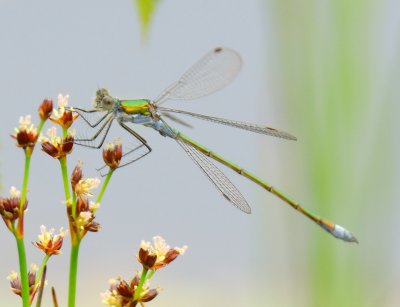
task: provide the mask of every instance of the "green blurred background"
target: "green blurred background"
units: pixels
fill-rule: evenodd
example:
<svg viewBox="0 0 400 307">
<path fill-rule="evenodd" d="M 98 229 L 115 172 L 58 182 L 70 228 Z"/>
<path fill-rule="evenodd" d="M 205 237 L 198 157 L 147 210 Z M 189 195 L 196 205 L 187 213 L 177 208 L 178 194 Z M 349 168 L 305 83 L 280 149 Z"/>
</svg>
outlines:
<svg viewBox="0 0 400 307">
<path fill-rule="evenodd" d="M 196 102 L 170 105 L 201 113 L 266 124 L 292 133 L 298 137 L 298 142 L 286 142 L 195 121 L 196 129 L 186 133 L 286 192 L 306 207 L 350 229 L 359 239 L 360 245 L 351 245 L 334 239 L 269 194 L 226 171 L 252 204 L 253 214 L 249 217 L 227 206 L 196 168 L 174 144 L 144 129 L 138 131 L 153 145 L 153 154 L 130 169 L 123 169 L 113 180 L 98 215 L 104 231 L 87 239 L 82 244 L 77 306 L 100 306 L 99 293 L 107 289 L 107 279 L 116 275 L 131 276 L 136 265 L 134 257 L 139 241 L 160 233 L 173 245 L 189 244 L 188 253 L 153 280 L 165 290 L 148 306 L 315 306 L 400 306 L 398 291 L 400 267 L 397 233 L 400 213 L 397 204 L 399 173 L 397 131 L 400 65 L 399 54 L 400 3 L 393 0 L 315 1 L 250 0 L 246 1 L 211 0 L 193 1 L 71 1 L 67 3 L 41 0 L 34 3 L 3 0 L 0 5 L 1 70 L 0 77 L 5 111 L 1 115 L 1 174 L 5 193 L 10 185 L 19 185 L 23 162 L 14 158 L 16 150 L 8 136 L 16 124 L 19 115 L 35 112 L 38 103 L 45 96 L 55 97 L 60 92 L 71 94 L 71 104 L 87 107 L 97 86 L 108 86 L 113 94 L 122 97 L 154 97 L 204 53 L 219 44 L 236 49 L 243 57 L 243 71 L 236 81 L 225 90 Z M 30 207 L 28 219 L 29 241 L 33 241 L 41 223 L 58 227 L 66 224 L 61 200 L 63 188 L 53 183 L 59 176 L 56 164 L 37 151 L 32 172 Z M 2 247 L 0 276 L 0 306 L 19 306 L 18 301 L 9 291 L 5 276 L 17 266 L 14 242 L 4 228 L 0 233 Z M 65 306 L 68 248 L 66 243 L 64 256 L 51 260 L 48 279 L 59 293 L 61 304 Z M 78 148 L 70 167 L 79 159 L 84 160 L 88 175 L 96 176 L 95 168 L 101 164 L 99 154 Z M 40 261 L 39 253 L 29 246 L 32 261 Z M 40 176 L 45 165 L 48 176 Z M 45 304 L 51 305 L 48 292 Z"/>
</svg>

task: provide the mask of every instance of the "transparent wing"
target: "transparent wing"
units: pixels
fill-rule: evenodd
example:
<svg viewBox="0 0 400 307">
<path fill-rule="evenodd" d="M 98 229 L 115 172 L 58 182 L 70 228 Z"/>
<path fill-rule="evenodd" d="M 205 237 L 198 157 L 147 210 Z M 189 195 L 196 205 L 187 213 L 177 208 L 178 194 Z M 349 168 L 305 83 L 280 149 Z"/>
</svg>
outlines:
<svg viewBox="0 0 400 307">
<path fill-rule="evenodd" d="M 178 143 L 186 152 L 189 156 L 202 170 L 210 180 L 228 201 L 232 203 L 236 207 L 242 211 L 246 213 L 251 213 L 251 209 L 249 205 L 242 195 L 238 190 L 224 174 L 201 152 L 187 143 L 180 139 L 176 139 Z"/>
<path fill-rule="evenodd" d="M 241 59 L 238 53 L 231 49 L 218 47 L 208 53 L 184 73 L 180 79 L 172 84 L 159 95 L 155 100 L 155 104 L 160 104 L 168 99 L 185 100 L 195 99 L 215 92 L 224 87 L 233 80 L 240 70 L 241 64 Z"/>
<path fill-rule="evenodd" d="M 216 117 L 199 114 L 181 110 L 172 109 L 170 108 L 160 107 L 157 109 L 163 112 L 170 112 L 182 114 L 187 115 L 201 119 L 225 125 L 254 132 L 290 140 L 297 140 L 296 137 L 288 133 L 270 127 L 257 125 L 255 124 L 232 120 Z"/>
<path fill-rule="evenodd" d="M 185 121 L 169 113 L 163 113 L 162 111 L 162 115 L 170 120 L 179 124 L 188 128 L 193 128 L 193 126 Z"/>
</svg>

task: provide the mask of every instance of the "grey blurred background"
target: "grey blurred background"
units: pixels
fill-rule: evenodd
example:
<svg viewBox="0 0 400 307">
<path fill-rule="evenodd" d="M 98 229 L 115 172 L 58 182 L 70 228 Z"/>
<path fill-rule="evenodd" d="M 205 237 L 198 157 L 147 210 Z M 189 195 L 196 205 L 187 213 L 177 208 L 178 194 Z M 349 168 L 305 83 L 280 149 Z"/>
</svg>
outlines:
<svg viewBox="0 0 400 307">
<path fill-rule="evenodd" d="M 293 133 L 300 141 L 292 142 L 270 138 L 190 119 L 196 129 L 181 128 L 191 137 L 285 191 L 307 207 L 347 227 L 359 237 L 361 244 L 356 246 L 337 241 L 271 195 L 230 171 L 225 171 L 252 205 L 253 214 L 248 216 L 230 206 L 218 193 L 174 141 L 162 137 L 150 129 L 138 127 L 137 131 L 146 138 L 153 148 L 152 154 L 129 167 L 119 170 L 112 179 L 97 215 L 104 230 L 87 236 L 81 246 L 78 281 L 77 306 L 101 306 L 99 293 L 108 289 L 108 279 L 117 275 L 129 278 L 139 267 L 135 257 L 141 239 L 150 240 L 155 235 L 161 235 L 173 246 L 190 245 L 187 254 L 153 277 L 152 284 L 164 290 L 149 306 L 321 306 L 316 297 L 327 301 L 326 306 L 398 306 L 399 268 L 397 186 L 399 182 L 397 132 L 398 97 L 399 5 L 396 1 L 367 2 L 369 17 L 356 15 L 337 24 L 327 1 L 315 6 L 313 1 L 210 1 L 162 1 L 157 8 L 146 45 L 141 43 L 137 9 L 131 1 L 0 1 L 0 81 L 2 92 L 0 167 L 2 194 L 7 196 L 10 185 L 21 186 L 24 156 L 9 136 L 17 125 L 20 115 L 31 114 L 37 124 L 36 110 L 43 97 L 56 98 L 59 93 L 70 94 L 70 105 L 89 108 L 96 89 L 105 86 L 117 97 L 152 99 L 204 54 L 216 46 L 225 46 L 237 50 L 243 58 L 243 68 L 238 78 L 227 88 L 213 95 L 191 102 L 170 102 L 169 106 L 206 114 L 264 124 Z M 367 112 L 353 112 L 358 124 L 348 144 L 339 144 L 325 175 L 329 176 L 331 170 L 341 170 L 341 179 L 323 187 L 333 192 L 330 200 L 338 208 L 324 207 L 316 201 L 310 165 L 317 163 L 308 150 L 318 153 L 319 136 L 326 146 L 333 145 L 324 134 L 307 134 L 313 121 L 329 121 L 317 114 L 301 112 L 303 96 L 302 79 L 312 78 L 302 72 L 309 58 L 330 61 L 334 51 L 326 43 L 320 53 L 315 53 L 315 44 L 303 58 L 312 31 L 336 45 L 334 31 L 350 21 L 358 25 L 349 35 L 359 55 L 367 82 L 360 85 L 368 96 Z M 42 254 L 29 243 L 36 239 L 41 224 L 51 227 L 67 226 L 59 164 L 36 148 L 33 158 L 29 188 L 29 211 L 26 221 L 26 240 L 29 262 L 40 263 Z M 19 269 L 14 239 L 3 227 L 0 231 L 1 252 L 0 281 L 0 306 L 19 306 L 19 300 L 11 293 L 6 277 L 10 271 Z M 48 285 L 56 287 L 61 307 L 66 305 L 70 242 L 66 239 L 62 255 L 51 259 L 48 266 Z M 86 177 L 100 176 L 94 169 L 102 165 L 100 151 L 76 148 L 69 160 L 70 172 L 78 160 L 83 160 Z M 44 306 L 51 306 L 49 286 L 45 292 Z M 344 129 L 341 116 L 329 122 Z M 334 107 L 336 99 L 327 100 L 322 93 L 321 99 Z M 322 72 L 312 75 L 323 83 Z M 354 12 L 365 12 L 353 3 Z M 356 184 L 344 187 L 346 179 Z M 352 112 L 344 107 L 343 117 Z M 335 62 L 329 62 L 326 67 L 335 66 Z"/>
</svg>

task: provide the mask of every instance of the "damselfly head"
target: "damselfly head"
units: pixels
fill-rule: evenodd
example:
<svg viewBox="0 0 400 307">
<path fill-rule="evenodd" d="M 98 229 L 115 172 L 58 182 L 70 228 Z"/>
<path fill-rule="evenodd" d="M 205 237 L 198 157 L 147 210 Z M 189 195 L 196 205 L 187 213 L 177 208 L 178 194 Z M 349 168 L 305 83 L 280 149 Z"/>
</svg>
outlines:
<svg viewBox="0 0 400 307">
<path fill-rule="evenodd" d="M 103 88 L 101 88 L 96 91 L 96 95 L 94 100 L 93 102 L 93 106 L 95 109 L 104 110 L 110 110 L 114 106 L 115 100 L 109 93 L 107 89 Z"/>
</svg>

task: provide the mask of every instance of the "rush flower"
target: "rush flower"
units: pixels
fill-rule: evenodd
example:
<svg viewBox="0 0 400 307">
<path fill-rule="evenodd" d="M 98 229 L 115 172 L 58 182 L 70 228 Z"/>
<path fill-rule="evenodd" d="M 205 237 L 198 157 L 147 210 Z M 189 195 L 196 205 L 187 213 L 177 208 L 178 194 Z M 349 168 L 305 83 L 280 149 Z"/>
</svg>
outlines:
<svg viewBox="0 0 400 307">
<path fill-rule="evenodd" d="M 68 234 L 68 231 L 63 229 L 64 228 L 60 228 L 60 233 L 58 234 L 54 234 L 55 230 L 53 228 L 48 231 L 47 231 L 45 226 L 41 225 L 40 229 L 41 233 L 38 237 L 39 241 L 38 241 L 34 243 L 33 244 L 44 252 L 48 256 L 61 254 L 60 250 L 62 246 L 63 242 L 63 238 Z"/>
<path fill-rule="evenodd" d="M 38 283 L 35 283 L 36 277 L 36 272 L 38 271 L 38 267 L 34 264 L 32 264 L 28 273 L 29 291 L 31 297 L 33 297 L 35 294 L 40 284 L 40 280 Z M 21 281 L 19 273 L 12 271 L 7 277 L 7 278 L 10 282 L 11 290 L 16 294 L 20 296 L 22 292 L 21 287 Z"/>
<path fill-rule="evenodd" d="M 45 121 L 46 120 L 49 118 L 53 110 L 53 101 L 50 99 L 44 99 L 38 109 L 39 117 L 40 115 L 41 120 Z"/>
<path fill-rule="evenodd" d="M 107 291 L 101 294 L 102 299 L 102 303 L 109 306 L 125 306 L 134 307 L 138 305 L 136 304 L 141 304 L 142 307 L 144 302 L 148 302 L 154 299 L 159 293 L 159 289 L 150 289 L 147 283 L 142 288 L 142 290 L 139 297 L 135 299 L 135 293 L 138 287 L 140 279 L 138 272 L 134 278 L 129 281 L 122 280 L 120 277 L 118 277 L 109 281 L 111 287 Z"/>
<path fill-rule="evenodd" d="M 99 203 L 89 202 L 87 198 L 81 198 L 81 197 L 77 199 L 76 210 L 76 217 L 74 220 L 72 217 L 72 209 L 70 205 L 68 208 L 68 214 L 70 215 L 70 219 L 74 228 L 76 233 L 78 233 L 81 239 L 87 232 L 97 232 L 101 229 L 101 225 L 94 221 L 95 217 L 94 213 L 100 205 Z"/>
<path fill-rule="evenodd" d="M 166 244 L 165 240 L 160 236 L 153 237 L 154 246 L 152 246 L 150 242 L 141 241 L 140 248 L 139 252 L 137 256 L 138 261 L 142 264 L 144 269 L 151 270 L 156 270 L 161 268 L 165 266 L 174 260 L 180 255 L 184 254 L 188 246 L 184 246 L 181 248 L 176 247 L 172 248 Z"/>
<path fill-rule="evenodd" d="M 58 96 L 58 102 L 59 110 L 54 109 L 53 112 L 54 117 L 50 117 L 50 120 L 55 123 L 59 125 L 65 129 L 67 129 L 71 126 L 74 121 L 78 116 L 78 114 L 73 114 L 72 112 L 72 108 L 68 109 L 66 108 L 68 104 L 69 96 L 69 95 L 64 96 L 60 93 Z"/>
<path fill-rule="evenodd" d="M 9 193 L 11 197 L 5 198 L 1 197 L 0 200 L 0 214 L 2 217 L 8 228 L 12 231 L 13 224 L 20 214 L 20 191 L 18 190 L 13 186 L 12 186 Z M 26 199 L 23 207 L 25 212 L 28 202 Z"/>
<path fill-rule="evenodd" d="M 68 131 L 68 135 L 64 138 L 57 136 L 57 127 L 53 127 L 48 129 L 47 133 L 48 137 L 41 137 L 40 139 L 42 150 L 54 158 L 59 159 L 64 157 L 71 152 L 73 147 L 74 137 L 75 131 Z"/>
<path fill-rule="evenodd" d="M 74 189 L 76 194 L 79 198 L 86 197 L 92 197 L 93 195 L 91 191 L 93 189 L 98 187 L 101 181 L 97 178 L 85 178 L 87 179 L 83 179 L 79 180 Z"/>
<path fill-rule="evenodd" d="M 77 227 L 80 232 L 82 238 L 88 231 L 93 232 L 97 232 L 101 229 L 101 225 L 98 223 L 93 221 L 95 217 L 92 211 L 84 211 L 82 213 L 81 211 L 75 223 Z"/>
<path fill-rule="evenodd" d="M 73 171 L 71 177 L 71 183 L 72 189 L 75 193 L 75 187 L 80 180 L 81 180 L 83 176 L 82 168 L 83 162 L 79 160 Z"/>
<path fill-rule="evenodd" d="M 107 166 L 108 165 L 112 170 L 117 169 L 119 165 L 122 157 L 122 147 L 121 140 L 117 137 L 114 142 L 115 143 L 107 143 L 104 149 L 103 150 L 103 159 Z"/>
<path fill-rule="evenodd" d="M 29 148 L 33 149 L 37 140 L 38 136 L 37 130 L 31 122 L 31 116 L 29 115 L 24 116 L 26 117 L 21 116 L 19 120 L 19 124 L 18 128 L 15 128 L 15 134 L 11 135 L 12 138 L 16 139 L 17 143 L 16 145 L 23 148 L 24 149 Z"/>
</svg>

